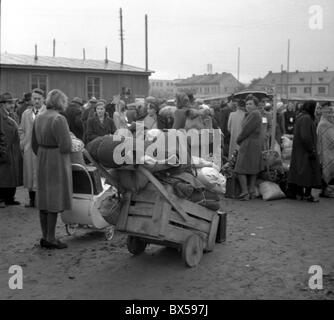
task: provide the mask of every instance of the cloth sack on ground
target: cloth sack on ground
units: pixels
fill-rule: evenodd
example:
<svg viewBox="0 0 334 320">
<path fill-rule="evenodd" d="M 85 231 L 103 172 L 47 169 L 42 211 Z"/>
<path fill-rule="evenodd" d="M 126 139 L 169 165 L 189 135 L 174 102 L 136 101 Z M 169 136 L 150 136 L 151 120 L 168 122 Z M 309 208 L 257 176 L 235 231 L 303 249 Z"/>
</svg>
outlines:
<svg viewBox="0 0 334 320">
<path fill-rule="evenodd" d="M 286 197 L 284 193 L 277 184 L 269 181 L 264 181 L 259 184 L 259 191 L 262 196 L 263 200 L 267 201 L 281 199 Z"/>
<path fill-rule="evenodd" d="M 99 196 L 99 200 L 98 202 L 99 204 L 97 209 L 104 219 L 107 222 L 111 225 L 117 225 L 118 219 L 121 212 L 121 205 L 120 200 L 117 196 L 117 192 L 112 188 L 109 189 Z"/>
<path fill-rule="evenodd" d="M 207 190 L 218 193 L 224 194 L 226 191 L 226 179 L 223 175 L 219 173 L 219 171 L 214 168 L 210 167 L 205 167 L 198 170 L 197 171 L 197 177 L 199 181 L 203 183 Z"/>
</svg>

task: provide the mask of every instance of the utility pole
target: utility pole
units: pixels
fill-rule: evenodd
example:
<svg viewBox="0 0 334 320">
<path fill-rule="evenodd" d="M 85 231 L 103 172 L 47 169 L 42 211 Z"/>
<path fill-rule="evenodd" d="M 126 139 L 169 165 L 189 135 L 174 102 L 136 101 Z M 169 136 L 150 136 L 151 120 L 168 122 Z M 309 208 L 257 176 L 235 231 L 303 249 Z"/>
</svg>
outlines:
<svg viewBox="0 0 334 320">
<path fill-rule="evenodd" d="M 281 78 L 280 83 L 281 81 L 281 85 L 280 88 L 281 86 L 280 92 L 282 97 L 283 95 L 283 64 L 281 64 Z"/>
<path fill-rule="evenodd" d="M 123 35 L 123 23 L 122 8 L 120 8 L 120 32 L 121 48 L 121 65 L 123 65 L 124 61 L 124 47 L 123 40 L 124 42 Z"/>
<path fill-rule="evenodd" d="M 240 47 L 238 47 L 238 60 L 237 75 L 237 79 L 239 82 L 240 76 Z"/>
<path fill-rule="evenodd" d="M 83 49 L 83 59 L 85 62 L 86 58 L 86 52 L 84 47 Z"/>
<path fill-rule="evenodd" d="M 53 40 L 53 57 L 55 57 L 56 44 L 56 40 L 54 38 Z"/>
<path fill-rule="evenodd" d="M 148 71 L 148 18 L 146 13 L 145 18 L 145 70 Z"/>
<path fill-rule="evenodd" d="M 290 62 L 290 39 L 288 39 L 288 45 L 287 62 L 287 102 L 289 102 L 289 78 Z"/>
</svg>

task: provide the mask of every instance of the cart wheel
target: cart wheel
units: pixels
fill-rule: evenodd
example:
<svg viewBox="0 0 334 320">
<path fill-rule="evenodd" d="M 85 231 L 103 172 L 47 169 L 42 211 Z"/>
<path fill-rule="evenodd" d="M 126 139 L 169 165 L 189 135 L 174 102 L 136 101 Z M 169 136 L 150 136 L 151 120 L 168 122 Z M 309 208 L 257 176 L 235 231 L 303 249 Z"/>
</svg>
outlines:
<svg viewBox="0 0 334 320">
<path fill-rule="evenodd" d="M 128 251 L 134 255 L 138 255 L 144 252 L 147 245 L 148 244 L 139 238 L 134 236 L 128 236 L 127 241 L 127 245 Z"/>
<path fill-rule="evenodd" d="M 113 239 L 115 232 L 115 227 L 113 226 L 108 226 L 106 229 L 105 233 L 105 237 L 107 241 L 111 241 Z"/>
<path fill-rule="evenodd" d="M 194 267 L 198 265 L 203 255 L 203 242 L 200 236 L 193 234 L 187 238 L 182 247 L 182 256 L 187 266 L 192 267 Z"/>
<path fill-rule="evenodd" d="M 65 227 L 67 235 L 71 236 L 75 233 L 76 229 L 75 230 L 75 225 L 66 224 Z"/>
</svg>

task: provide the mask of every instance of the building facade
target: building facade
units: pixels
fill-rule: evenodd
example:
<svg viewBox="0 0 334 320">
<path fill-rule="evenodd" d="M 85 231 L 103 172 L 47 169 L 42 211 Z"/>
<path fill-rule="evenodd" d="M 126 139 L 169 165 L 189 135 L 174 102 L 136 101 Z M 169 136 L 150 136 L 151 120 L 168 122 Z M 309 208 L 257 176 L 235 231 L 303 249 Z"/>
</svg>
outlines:
<svg viewBox="0 0 334 320">
<path fill-rule="evenodd" d="M 292 97 L 305 98 L 305 99 L 319 96 L 324 97 L 334 97 L 334 71 L 329 71 L 326 70 L 318 72 L 305 72 L 297 71 L 288 73 L 284 71 L 280 73 L 269 72 L 265 77 L 254 86 L 254 89 L 261 90 L 265 90 L 269 92 L 275 92 L 283 97 L 287 96 Z"/>
<path fill-rule="evenodd" d="M 176 84 L 177 90 L 182 91 L 187 91 L 191 92 L 197 96 L 202 97 L 208 97 L 212 96 L 233 94 L 235 92 L 241 89 L 244 86 L 230 73 L 226 73 L 224 72 L 220 74 L 216 73 L 217 74 L 194 75 L 189 78 L 180 81 Z"/>
<path fill-rule="evenodd" d="M 152 96 L 164 98 L 174 98 L 177 91 L 177 89 L 176 84 L 182 80 L 165 80 L 151 79 L 149 80 L 150 88 L 149 94 Z"/>
<path fill-rule="evenodd" d="M 14 96 L 18 98 L 22 97 L 23 93 L 28 92 L 38 87 L 47 92 L 56 88 L 62 90 L 69 98 L 78 97 L 87 100 L 94 96 L 97 98 L 111 99 L 114 95 L 122 94 L 120 93 L 128 90 L 133 98 L 147 96 L 149 91 L 149 77 L 152 72 L 139 68 L 110 61 L 98 60 L 85 60 L 55 57 L 37 57 L 25 55 L 1 54 L 0 61 L 0 92 L 11 92 Z"/>
</svg>

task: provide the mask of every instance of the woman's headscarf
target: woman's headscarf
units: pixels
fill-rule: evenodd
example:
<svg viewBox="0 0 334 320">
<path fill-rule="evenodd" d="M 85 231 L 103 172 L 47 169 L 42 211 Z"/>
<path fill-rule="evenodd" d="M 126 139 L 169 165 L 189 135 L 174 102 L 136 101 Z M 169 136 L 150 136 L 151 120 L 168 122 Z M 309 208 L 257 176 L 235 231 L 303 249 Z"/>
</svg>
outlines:
<svg viewBox="0 0 334 320">
<path fill-rule="evenodd" d="M 313 120 L 315 119 L 315 115 L 316 103 L 315 101 L 308 101 L 304 103 L 301 109 L 302 112 L 310 115 Z"/>
</svg>

